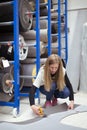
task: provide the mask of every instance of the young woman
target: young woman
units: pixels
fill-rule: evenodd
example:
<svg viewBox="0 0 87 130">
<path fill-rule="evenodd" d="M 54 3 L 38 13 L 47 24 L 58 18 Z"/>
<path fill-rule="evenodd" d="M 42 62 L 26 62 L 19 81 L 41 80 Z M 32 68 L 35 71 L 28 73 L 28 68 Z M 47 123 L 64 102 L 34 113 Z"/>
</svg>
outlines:
<svg viewBox="0 0 87 130">
<path fill-rule="evenodd" d="M 69 80 L 64 67 L 63 66 L 61 58 L 56 54 L 51 54 L 53 55 L 50 55 L 47 59 L 45 63 L 40 69 L 34 82 L 33 81 L 33 85 L 30 90 L 29 97 L 30 104 L 31 108 L 35 114 L 39 115 L 39 106 L 35 105 L 35 100 L 34 95 L 37 88 L 39 88 L 40 92 L 46 96 L 46 101 L 44 105 L 44 107 L 54 106 L 57 105 L 57 98 L 64 98 L 62 99 L 69 97 L 70 103 L 68 106 L 68 109 L 73 109 L 74 105 L 74 96 L 72 86 Z"/>
</svg>

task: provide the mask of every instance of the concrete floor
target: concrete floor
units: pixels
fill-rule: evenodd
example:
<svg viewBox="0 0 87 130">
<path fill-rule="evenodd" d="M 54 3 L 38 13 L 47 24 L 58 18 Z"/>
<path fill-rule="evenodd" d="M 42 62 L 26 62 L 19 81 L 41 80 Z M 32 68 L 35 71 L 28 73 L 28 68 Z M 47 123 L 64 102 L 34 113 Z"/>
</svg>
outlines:
<svg viewBox="0 0 87 130">
<path fill-rule="evenodd" d="M 36 117 L 32 111 L 29 105 L 29 101 L 27 96 L 26 98 L 22 98 L 21 100 L 20 107 L 20 111 L 19 115 L 15 118 L 13 116 L 13 108 L 9 107 L 2 107 L 1 105 L 0 110 L 0 122 L 4 122 L 2 121 L 9 122 L 19 122 L 28 120 L 33 118 Z M 64 119 L 61 120 L 61 123 L 69 125 L 78 127 L 79 126 L 81 128 L 87 129 L 87 110 L 84 112 L 80 112 L 76 114 L 74 114 L 64 118 Z M 87 106 L 87 93 L 79 92 L 78 91 L 75 95 L 75 104 L 79 104 L 83 106 L 83 107 L 86 106 Z M 64 102 L 67 102 L 68 104 L 68 99 L 62 100 L 63 99 L 58 99 L 58 101 L 60 104 Z M 42 105 L 45 100 L 43 96 L 41 98 L 41 103 Z M 38 102 L 36 98 L 36 103 Z"/>
</svg>

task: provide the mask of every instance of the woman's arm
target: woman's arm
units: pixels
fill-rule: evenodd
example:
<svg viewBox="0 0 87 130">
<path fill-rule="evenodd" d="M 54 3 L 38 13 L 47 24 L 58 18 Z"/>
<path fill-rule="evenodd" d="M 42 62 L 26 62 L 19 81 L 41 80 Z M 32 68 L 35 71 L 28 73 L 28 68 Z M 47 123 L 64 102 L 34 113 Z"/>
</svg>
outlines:
<svg viewBox="0 0 87 130">
<path fill-rule="evenodd" d="M 33 85 L 30 89 L 29 94 L 29 99 L 31 108 L 35 114 L 40 115 L 40 106 L 35 105 L 35 93 L 37 88 Z"/>
<path fill-rule="evenodd" d="M 34 99 L 35 93 L 37 88 L 33 85 L 30 89 L 29 94 L 29 98 L 30 106 L 35 104 L 35 97 Z"/>
<path fill-rule="evenodd" d="M 70 91 L 69 101 L 70 100 L 74 100 L 74 95 L 72 86 L 67 75 L 67 73 L 65 73 L 65 83 L 68 88 Z"/>
<path fill-rule="evenodd" d="M 69 90 L 70 90 L 70 94 L 69 98 L 70 102 L 68 106 L 68 109 L 73 109 L 74 107 L 74 95 L 72 86 L 66 73 L 65 76 L 65 83 Z"/>
</svg>

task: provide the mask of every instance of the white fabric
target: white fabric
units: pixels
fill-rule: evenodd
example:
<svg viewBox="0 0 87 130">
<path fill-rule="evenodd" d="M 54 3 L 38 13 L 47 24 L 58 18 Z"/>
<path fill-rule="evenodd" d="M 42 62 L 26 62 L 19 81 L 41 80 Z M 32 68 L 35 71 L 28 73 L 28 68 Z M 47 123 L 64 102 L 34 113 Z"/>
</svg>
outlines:
<svg viewBox="0 0 87 130">
<path fill-rule="evenodd" d="M 81 46 L 82 42 L 81 44 L 82 36 L 82 31 L 83 25 L 87 20 L 87 16 L 86 18 L 87 12 L 87 10 L 82 10 L 80 11 L 79 9 L 76 22 L 75 27 L 73 38 L 69 52 L 70 52 L 68 57 L 67 68 L 67 73 L 71 83 L 73 87 L 74 92 L 77 92 L 78 91 L 80 76 L 80 72 L 81 58 Z"/>
<path fill-rule="evenodd" d="M 81 67 L 80 71 L 81 69 L 80 78 L 80 88 L 79 86 L 81 92 L 82 91 L 87 92 L 87 24 L 86 22 L 83 26 L 83 33 L 82 42 L 81 55 Z"/>
</svg>

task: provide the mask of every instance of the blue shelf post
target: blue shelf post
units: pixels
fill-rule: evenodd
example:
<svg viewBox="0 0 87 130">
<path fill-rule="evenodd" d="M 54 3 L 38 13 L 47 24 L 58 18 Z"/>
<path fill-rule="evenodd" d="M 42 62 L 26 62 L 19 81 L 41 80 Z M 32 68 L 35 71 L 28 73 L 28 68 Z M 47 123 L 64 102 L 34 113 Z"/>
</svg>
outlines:
<svg viewBox="0 0 87 130">
<path fill-rule="evenodd" d="M 19 112 L 19 104 L 20 106 L 19 101 L 20 101 L 19 96 L 19 22 L 18 7 L 18 0 L 14 0 L 14 10 L 13 8 L 14 12 L 14 82 L 15 80 L 14 85 L 14 100 L 15 104 L 14 102 L 14 107 L 18 108 L 17 109 L 17 112 Z"/>
</svg>

